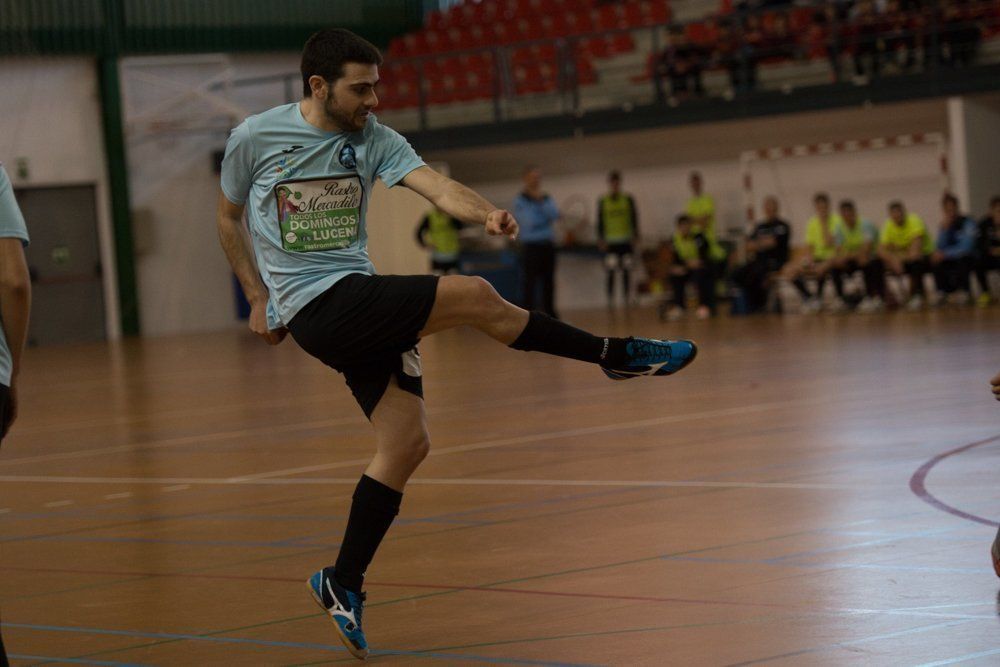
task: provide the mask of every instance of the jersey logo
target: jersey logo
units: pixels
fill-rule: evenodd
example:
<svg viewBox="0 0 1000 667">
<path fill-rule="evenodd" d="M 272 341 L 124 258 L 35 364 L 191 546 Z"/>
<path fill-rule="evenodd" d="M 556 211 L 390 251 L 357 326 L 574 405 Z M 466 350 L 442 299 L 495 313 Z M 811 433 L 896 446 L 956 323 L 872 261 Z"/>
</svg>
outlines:
<svg viewBox="0 0 1000 667">
<path fill-rule="evenodd" d="M 350 144 L 346 144 L 340 151 L 338 157 L 339 162 L 345 169 L 354 170 L 357 166 L 355 148 Z"/>
<path fill-rule="evenodd" d="M 281 151 L 283 154 L 287 154 L 292 153 L 297 150 L 303 148 L 303 146 L 301 145 L 294 145 Z"/>
</svg>

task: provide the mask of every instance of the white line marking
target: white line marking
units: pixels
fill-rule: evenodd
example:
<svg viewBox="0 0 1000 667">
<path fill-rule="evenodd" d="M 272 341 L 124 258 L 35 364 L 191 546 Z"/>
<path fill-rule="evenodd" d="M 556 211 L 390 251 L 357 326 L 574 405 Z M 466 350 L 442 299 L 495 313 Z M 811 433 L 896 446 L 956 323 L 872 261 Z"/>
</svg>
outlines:
<svg viewBox="0 0 1000 667">
<path fill-rule="evenodd" d="M 104 499 L 109 500 L 122 499 L 127 498 L 132 496 L 132 492 L 122 492 L 118 493 L 108 494 L 104 496 Z"/>
<path fill-rule="evenodd" d="M 8 513 L 12 511 L 10 508 L 0 508 L 0 514 L 4 514 Z"/>
<path fill-rule="evenodd" d="M 163 488 L 162 491 L 166 493 L 175 492 L 190 489 L 192 485 L 188 484 L 177 484 L 179 485 L 168 486 Z"/>
<path fill-rule="evenodd" d="M 64 506 L 72 505 L 75 502 L 71 500 L 62 500 L 60 501 L 55 501 L 49 502 L 44 504 L 44 507 L 49 508 L 63 507 Z"/>
<path fill-rule="evenodd" d="M 549 479 L 490 479 L 468 478 L 413 478 L 407 483 L 413 485 L 448 486 L 533 486 L 584 487 L 681 488 L 738 488 L 761 489 L 848 490 L 886 489 L 897 488 L 893 484 L 877 485 L 736 481 L 656 480 L 571 480 Z M 357 477 L 336 478 L 332 477 L 241 479 L 223 478 L 168 478 L 29 476 L 0 475 L 0 482 L 17 483 L 96 484 L 129 484 L 142 485 L 177 484 L 169 489 L 179 490 L 193 485 L 206 486 L 232 486 L 255 485 L 292 486 L 301 485 L 352 485 L 357 483 Z"/>
<path fill-rule="evenodd" d="M 793 405 L 804 406 L 830 403 L 828 398 L 817 398 L 798 401 L 782 401 L 672 415 L 662 417 L 581 428 L 552 431 L 502 439 L 490 440 L 462 445 L 437 449 L 431 448 L 429 456 L 436 456 L 510 446 L 542 441 L 603 433 L 696 420 L 757 413 L 775 409 L 783 409 Z M 313 472 L 352 467 L 369 463 L 372 457 L 334 463 L 284 469 L 232 478 L 231 481 L 235 483 Z"/>
</svg>

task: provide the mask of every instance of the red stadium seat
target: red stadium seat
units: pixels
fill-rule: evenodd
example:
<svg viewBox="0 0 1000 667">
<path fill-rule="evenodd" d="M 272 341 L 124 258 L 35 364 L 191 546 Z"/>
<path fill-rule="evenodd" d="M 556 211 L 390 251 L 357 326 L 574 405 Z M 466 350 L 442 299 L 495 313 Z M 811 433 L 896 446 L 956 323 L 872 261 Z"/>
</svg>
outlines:
<svg viewBox="0 0 1000 667">
<path fill-rule="evenodd" d="M 610 51 L 612 55 L 616 55 L 633 52 L 635 45 L 631 33 L 617 33 L 612 35 L 609 42 Z"/>
</svg>

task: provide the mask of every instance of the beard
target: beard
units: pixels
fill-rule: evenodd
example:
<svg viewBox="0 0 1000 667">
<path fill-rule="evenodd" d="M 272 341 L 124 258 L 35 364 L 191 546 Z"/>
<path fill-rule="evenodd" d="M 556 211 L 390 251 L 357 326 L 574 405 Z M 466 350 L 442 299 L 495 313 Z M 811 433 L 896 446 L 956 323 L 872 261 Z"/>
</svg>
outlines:
<svg viewBox="0 0 1000 667">
<path fill-rule="evenodd" d="M 343 108 L 336 104 L 332 98 L 328 97 L 324 102 L 324 112 L 328 120 L 334 125 L 344 131 L 353 132 L 359 131 L 364 128 L 367 121 L 367 116 L 359 118 L 357 114 L 345 111 Z"/>
</svg>

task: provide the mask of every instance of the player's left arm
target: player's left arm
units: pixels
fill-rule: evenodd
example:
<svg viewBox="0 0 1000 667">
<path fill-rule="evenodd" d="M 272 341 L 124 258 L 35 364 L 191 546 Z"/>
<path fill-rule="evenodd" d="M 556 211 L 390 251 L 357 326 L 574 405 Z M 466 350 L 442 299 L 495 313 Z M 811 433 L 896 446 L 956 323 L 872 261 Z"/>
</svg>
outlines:
<svg viewBox="0 0 1000 667">
<path fill-rule="evenodd" d="M 449 178 L 427 166 L 422 166 L 408 173 L 401 181 L 403 185 L 424 197 L 454 218 L 467 223 L 484 225 L 488 234 L 509 236 L 512 240 L 516 239 L 518 232 L 518 225 L 514 217 L 510 212 L 498 208 L 473 190 Z"/>
</svg>

